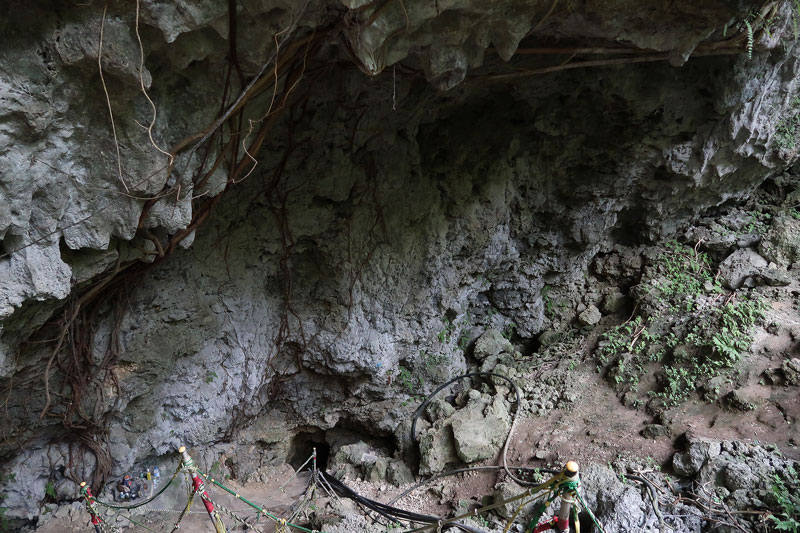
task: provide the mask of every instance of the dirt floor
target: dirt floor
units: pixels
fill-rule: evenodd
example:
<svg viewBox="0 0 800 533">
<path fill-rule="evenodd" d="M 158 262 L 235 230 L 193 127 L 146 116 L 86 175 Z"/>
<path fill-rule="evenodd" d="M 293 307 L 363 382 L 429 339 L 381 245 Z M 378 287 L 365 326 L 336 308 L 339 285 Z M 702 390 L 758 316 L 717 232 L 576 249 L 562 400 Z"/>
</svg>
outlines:
<svg viewBox="0 0 800 533">
<path fill-rule="evenodd" d="M 800 344 L 793 341 L 789 333 L 792 327 L 800 326 L 800 313 L 790 313 L 785 302 L 777 302 L 765 322 L 778 321 L 783 325 L 774 335 L 762 329 L 757 335 L 752 350 L 754 354 L 746 360 L 745 384 L 738 389 L 756 406 L 750 411 L 733 410 L 717 403 L 711 405 L 697 397 L 670 411 L 671 435 L 653 439 L 644 437 L 641 432 L 653 419 L 645 410 L 625 407 L 606 379 L 595 371 L 595 362 L 586 356 L 586 361 L 574 369 L 575 379 L 581 395 L 569 408 L 554 409 L 545 416 L 520 420 L 509 451 L 509 461 L 519 464 L 561 463 L 569 461 L 608 463 L 620 456 L 651 458 L 654 464 L 666 466 L 675 450 L 675 438 L 687 431 L 716 440 L 740 440 L 773 443 L 788 457 L 800 460 L 800 392 L 797 387 L 767 385 L 761 376 L 764 370 L 780 366 L 783 360 L 800 356 Z"/>
</svg>

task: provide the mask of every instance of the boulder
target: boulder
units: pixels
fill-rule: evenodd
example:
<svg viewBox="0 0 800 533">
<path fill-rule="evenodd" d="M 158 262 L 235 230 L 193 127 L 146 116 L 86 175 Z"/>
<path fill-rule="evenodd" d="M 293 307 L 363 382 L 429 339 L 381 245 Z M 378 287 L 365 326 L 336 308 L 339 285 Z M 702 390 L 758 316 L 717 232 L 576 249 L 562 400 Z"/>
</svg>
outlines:
<svg viewBox="0 0 800 533">
<path fill-rule="evenodd" d="M 732 492 L 739 490 L 749 490 L 757 486 L 759 480 L 747 463 L 741 462 L 728 462 L 722 470 L 721 480 L 723 486 Z"/>
<path fill-rule="evenodd" d="M 655 424 L 648 424 L 642 431 L 642 435 L 646 438 L 655 439 L 661 437 L 669 437 L 671 434 L 669 427 L 663 425 Z"/>
<path fill-rule="evenodd" d="M 425 411 L 429 421 L 434 422 L 448 418 L 455 413 L 455 408 L 445 400 L 438 398 L 436 398 L 429 403 Z"/>
<path fill-rule="evenodd" d="M 735 511 L 751 510 L 765 507 L 775 509 L 779 505 L 775 497 L 773 487 L 775 477 L 786 479 L 794 478 L 799 463 L 783 456 L 776 446 L 755 444 L 739 441 L 724 441 L 718 442 L 687 435 L 688 449 L 672 458 L 676 472 L 692 472 L 692 484 L 703 487 L 728 509 Z"/>
<path fill-rule="evenodd" d="M 744 287 L 750 288 L 763 285 L 774 286 L 786 286 L 792 281 L 787 271 L 774 263 L 770 263 L 755 251 L 749 248 L 737 250 L 728 256 L 719 266 L 720 275 L 726 287 L 734 290 Z"/>
<path fill-rule="evenodd" d="M 755 403 L 748 398 L 742 391 L 737 389 L 729 392 L 724 398 L 725 404 L 732 409 L 742 411 L 753 411 L 756 407 Z"/>
<path fill-rule="evenodd" d="M 510 425 L 510 417 L 504 400 L 498 394 L 491 403 L 483 397 L 471 399 L 465 408 L 459 411 L 450 419 L 457 453 L 464 462 L 469 463 L 491 458 L 495 456 L 504 442 Z"/>
<path fill-rule="evenodd" d="M 578 315 L 578 320 L 581 325 L 588 326 L 592 326 L 596 324 L 601 320 L 602 316 L 599 309 L 593 305 L 589 305 L 585 310 Z"/>
<path fill-rule="evenodd" d="M 385 458 L 377 458 L 374 462 L 368 464 L 365 469 L 366 473 L 365 477 L 368 482 L 375 483 L 379 483 L 387 479 L 388 460 Z"/>
<path fill-rule="evenodd" d="M 698 473 L 703 466 L 711 459 L 719 455 L 721 451 L 719 442 L 704 438 L 686 434 L 685 437 L 688 443 L 686 451 L 677 453 L 673 457 L 673 468 L 676 473 L 681 476 L 690 477 Z"/>
<path fill-rule="evenodd" d="M 508 339 L 502 336 L 500 332 L 494 329 L 489 329 L 477 339 L 474 350 L 474 355 L 478 360 L 482 360 L 490 356 L 497 356 L 503 353 L 508 353 L 513 354 L 514 350 L 513 346 Z"/>
<path fill-rule="evenodd" d="M 654 531 L 653 527 L 658 527 L 658 520 L 652 513 L 650 505 L 642 499 L 642 495 L 638 486 L 624 483 L 615 472 L 605 467 L 592 464 L 581 470 L 581 493 L 587 505 L 594 513 L 603 525 L 605 531 L 613 532 Z"/>
<path fill-rule="evenodd" d="M 782 362 L 781 369 L 786 385 L 800 385 L 800 358 L 793 358 Z"/>
<path fill-rule="evenodd" d="M 342 445 L 335 452 L 330 460 L 330 467 L 335 467 L 347 464 L 358 466 L 375 463 L 377 456 L 370 445 L 363 441 L 359 441 L 354 443 Z"/>
<path fill-rule="evenodd" d="M 767 382 L 772 385 L 787 385 L 791 386 L 800 384 L 800 358 L 791 358 L 783 361 L 780 367 L 768 369 L 764 371 L 763 375 Z"/>
<path fill-rule="evenodd" d="M 497 514 L 504 519 L 509 519 L 516 514 L 516 523 L 528 523 L 532 517 L 536 506 L 536 501 L 531 501 L 526 503 L 521 510 L 517 513 L 520 504 L 519 500 L 514 502 L 506 503 L 496 509 Z M 518 495 L 525 490 L 519 485 L 511 481 L 505 481 L 496 485 L 493 494 L 493 503 L 498 503 L 512 498 Z"/>
<path fill-rule="evenodd" d="M 735 290 L 743 287 L 752 287 L 756 286 L 756 281 L 761 271 L 767 267 L 768 263 L 764 258 L 755 251 L 751 249 L 739 249 L 730 254 L 719 266 L 720 275 L 726 287 Z"/>
<path fill-rule="evenodd" d="M 785 268 L 800 260 L 800 220 L 787 215 L 781 215 L 776 217 L 767 233 L 763 238 L 759 247 L 759 252 L 766 258 Z"/>
<path fill-rule="evenodd" d="M 508 425 L 502 420 L 495 418 L 472 419 L 466 418 L 455 418 L 452 423 L 453 434 L 458 455 L 464 462 L 470 463 L 494 457 L 502 445 L 508 430 Z"/>
<path fill-rule="evenodd" d="M 433 426 L 422 434 L 419 442 L 420 456 L 420 464 L 419 473 L 422 475 L 428 475 L 442 472 L 448 464 L 452 464 L 459 461 L 459 457 L 456 453 L 452 427 L 442 421 L 438 421 Z"/>
<path fill-rule="evenodd" d="M 540 334 L 538 341 L 543 349 L 554 344 L 561 341 L 564 336 L 562 332 L 551 330 L 546 330 Z"/>
<path fill-rule="evenodd" d="M 601 304 L 601 312 L 608 314 L 613 314 L 619 312 L 624 308 L 627 298 L 627 297 L 616 289 L 607 293 L 603 297 Z"/>
<path fill-rule="evenodd" d="M 387 480 L 391 483 L 399 486 L 409 484 L 414 482 L 414 477 L 412 472 L 408 465 L 404 462 L 399 460 L 393 460 L 388 463 L 387 470 Z"/>
</svg>

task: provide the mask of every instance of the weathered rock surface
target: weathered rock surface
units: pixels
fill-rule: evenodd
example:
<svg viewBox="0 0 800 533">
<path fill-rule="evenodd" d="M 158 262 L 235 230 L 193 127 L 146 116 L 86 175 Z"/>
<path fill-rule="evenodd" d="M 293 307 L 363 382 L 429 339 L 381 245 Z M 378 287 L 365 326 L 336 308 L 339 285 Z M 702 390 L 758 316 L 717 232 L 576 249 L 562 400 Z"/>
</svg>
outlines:
<svg viewBox="0 0 800 533">
<path fill-rule="evenodd" d="M 677 474 L 688 477 L 693 476 L 699 472 L 704 465 L 721 453 L 721 447 L 719 442 L 700 437 L 688 436 L 688 447 L 686 451 L 678 453 L 673 456 L 673 468 Z"/>
<path fill-rule="evenodd" d="M 734 252 L 723 261 L 720 265 L 720 274 L 727 287 L 731 289 L 738 289 L 743 286 L 752 287 L 756 286 L 756 280 L 762 270 L 767 268 L 768 262 L 756 252 L 750 249 L 741 249 Z"/>
<path fill-rule="evenodd" d="M 301 37 L 320 27 L 339 22 L 361 67 L 375 77 L 332 66 L 351 57 L 332 44 L 308 63 L 328 73 L 308 86 L 303 110 L 277 126 L 253 173 L 226 193 L 207 222 L 182 243 L 186 245 L 126 289 L 124 317 L 103 308 L 92 340 L 98 365 L 109 339 L 119 339 L 119 356 L 109 371 L 94 377 L 82 408 L 104 424 L 115 475 L 141 464 L 166 460 L 178 444 L 196 447 L 210 465 L 227 444 L 257 449 L 277 463 L 289 457 L 291 436 L 310 426 L 322 432 L 342 425 L 389 437 L 409 410 L 395 399 L 419 394 L 467 368 L 463 347 L 491 327 L 529 339 L 552 324 L 543 295 L 546 285 L 587 289 L 583 276 L 592 260 L 599 275 L 614 273 L 613 244 L 653 240 L 700 211 L 746 195 L 770 173 L 779 171 L 797 155 L 775 143 L 780 117 L 790 114 L 799 66 L 791 33 L 791 2 L 780 2 L 770 36 L 759 32 L 755 54 L 701 57 L 705 40 L 718 41 L 760 3 L 678 3 L 665 8 L 639 2 L 585 3 L 547 15 L 552 2 L 505 1 L 489 5 L 484 2 L 405 6 L 398 2 L 342 15 L 342 2 L 310 2 L 306 7 L 280 1 L 242 2 L 237 19 L 239 62 L 245 76 L 255 75 L 272 52 L 274 34 L 293 26 Z M 11 517 L 36 517 L 47 481 L 63 482 L 65 493 L 76 489 L 66 474 L 68 452 L 50 462 L 48 452 L 80 440 L 80 430 L 39 415 L 44 407 L 43 376 L 51 351 L 29 337 L 87 283 L 107 276 L 119 263 L 152 261 L 159 253 L 155 243 L 187 227 L 198 199 L 227 187 L 221 171 L 199 190 L 191 190 L 191 176 L 203 155 L 179 158 L 170 176 L 162 150 L 205 128 L 219 112 L 228 42 L 227 1 L 141 2 L 142 59 L 131 5 L 112 3 L 103 22 L 103 5 L 11 2 L 0 25 L 0 100 L 0 375 L 3 389 L 12 387 L 0 450 L 4 470 L 19 472 L 18 483 L 0 488 Z M 630 47 L 632 54 L 662 52 L 670 61 L 579 68 L 507 81 L 478 77 L 508 71 L 487 49 L 508 60 L 524 37 L 533 48 L 562 41 Z M 758 248 L 764 257 L 786 268 L 798 260 L 793 220 L 788 218 Z M 537 413 L 559 401 L 561 389 L 543 383 Z M 436 465 L 459 456 L 443 432 Z M 101 64 L 115 121 L 115 143 L 97 61 Z M 510 72 L 561 64 L 536 57 Z M 175 185 L 182 192 L 146 204 L 148 199 Z M 574 306 L 550 310 L 574 319 Z M 281 179 L 273 189 L 265 185 L 279 168 Z M 51 367 L 53 391 L 60 387 L 58 370 Z M 441 335 L 443 318 L 457 330 Z"/>
<path fill-rule="evenodd" d="M 452 416 L 455 412 L 455 408 L 449 403 L 440 399 L 433 399 L 426 409 L 426 414 L 431 422 L 436 422 L 437 420 L 446 419 Z"/>
<path fill-rule="evenodd" d="M 481 400 L 472 401 L 463 409 L 455 413 L 450 421 L 452 428 L 456 450 L 460 459 L 467 464 L 494 457 L 500 449 L 508 433 L 509 425 L 509 417 L 505 406 L 498 396 L 495 401 L 490 404 Z"/>
<path fill-rule="evenodd" d="M 489 329 L 477 339 L 473 353 L 475 358 L 482 361 L 488 357 L 497 356 L 504 353 L 509 354 L 513 354 L 515 350 L 509 340 L 502 336 L 502 333 L 494 329 Z"/>
<path fill-rule="evenodd" d="M 456 452 L 453 436 L 452 426 L 443 421 L 436 423 L 427 431 L 422 434 L 419 440 L 419 448 L 421 457 L 421 461 L 419 471 L 420 475 L 428 475 L 438 473 L 443 471 L 447 465 L 451 465 L 458 462 L 459 458 Z"/>
<path fill-rule="evenodd" d="M 784 286 L 789 285 L 791 279 L 785 269 L 780 267 L 774 263 L 770 263 L 755 251 L 748 248 L 744 248 L 735 251 L 726 258 L 719 266 L 720 275 L 726 287 L 733 290 L 745 287 L 749 288 L 766 285 L 771 286 Z"/>
<path fill-rule="evenodd" d="M 762 508 L 779 509 L 773 487 L 776 477 L 785 481 L 792 479 L 791 472 L 797 470 L 798 463 L 784 457 L 776 448 L 737 441 L 714 441 L 691 435 L 686 436 L 687 451 L 676 454 L 673 458 L 673 468 L 681 475 L 692 478 L 697 485 L 704 488 L 707 492 L 713 494 L 732 511 L 741 511 Z"/>
<path fill-rule="evenodd" d="M 765 376 L 771 384 L 782 385 L 800 385 L 800 358 L 792 358 L 782 362 L 780 367 L 769 369 L 764 372 Z"/>
<path fill-rule="evenodd" d="M 759 248 L 763 256 L 772 261 L 785 268 L 789 267 L 794 263 L 800 261 L 800 220 L 786 215 L 780 215 L 772 224 L 769 231 L 764 237 Z"/>
<path fill-rule="evenodd" d="M 420 435 L 420 453 L 421 457 L 420 474 L 427 475 L 441 472 L 447 465 L 459 462 L 472 463 L 496 456 L 507 437 L 511 419 L 506 402 L 499 394 L 491 397 L 473 389 L 468 392 L 468 400 L 462 408 L 455 410 L 446 418 L 438 418 L 429 429 Z"/>
<path fill-rule="evenodd" d="M 597 324 L 601 320 L 602 316 L 598 308 L 593 305 L 590 305 L 582 312 L 578 315 L 578 320 L 581 325 L 590 326 Z"/>
</svg>

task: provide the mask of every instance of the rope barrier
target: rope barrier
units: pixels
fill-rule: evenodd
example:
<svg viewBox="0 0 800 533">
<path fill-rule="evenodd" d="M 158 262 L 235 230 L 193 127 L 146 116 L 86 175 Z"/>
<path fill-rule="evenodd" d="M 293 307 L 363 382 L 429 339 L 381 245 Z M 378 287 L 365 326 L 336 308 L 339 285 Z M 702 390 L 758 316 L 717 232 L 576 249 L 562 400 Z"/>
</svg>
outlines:
<svg viewBox="0 0 800 533">
<path fill-rule="evenodd" d="M 159 533 L 159 532 L 136 520 L 119 512 L 118 510 L 111 508 L 107 508 L 106 512 L 111 513 L 133 524 L 143 528 L 152 533 Z M 116 529 L 112 530 L 116 532 Z"/>
<path fill-rule="evenodd" d="M 231 517 L 235 521 L 245 526 L 246 529 L 251 529 L 258 533 L 263 533 L 261 529 L 254 525 L 249 523 L 244 519 L 235 514 L 236 513 L 219 504 L 216 506 L 224 513 Z"/>
<path fill-rule="evenodd" d="M 101 520 L 98 512 L 94 505 L 96 501 L 92 493 L 90 488 L 85 481 L 80 484 L 80 492 L 85 500 L 87 511 L 90 515 L 92 523 L 96 532 L 97 533 L 105 532 L 105 526 L 103 521 Z"/>
<path fill-rule="evenodd" d="M 166 490 L 176 478 L 182 469 L 180 462 L 172 476 L 163 487 L 153 496 L 139 503 L 130 505 L 117 505 L 95 499 L 95 502 L 105 507 L 109 508 L 122 510 L 129 509 L 133 509 L 145 506 L 153 501 L 166 491 Z"/>
<path fill-rule="evenodd" d="M 279 524 L 283 519 L 273 514 L 257 504 L 254 503 L 242 496 L 237 492 L 227 487 L 213 478 L 207 477 L 208 481 L 214 485 L 222 489 L 239 500 L 243 502 L 270 519 Z M 300 525 L 289 522 L 286 522 L 286 525 L 292 528 L 309 533 L 314 533 L 313 531 Z"/>
<path fill-rule="evenodd" d="M 192 458 L 187 451 L 185 446 L 181 446 L 178 451 L 182 458 L 182 465 L 188 470 L 191 477 L 194 493 L 200 494 L 201 499 L 215 529 L 216 533 L 227 533 L 224 523 L 215 508 L 214 504 L 209 495 L 204 484 L 197 467 Z"/>
<path fill-rule="evenodd" d="M 533 486 L 518 495 L 487 505 L 455 517 L 446 519 L 407 511 L 364 498 L 326 472 L 314 469 L 304 493 L 305 497 L 298 508 L 289 519 L 277 516 L 259 505 L 252 502 L 224 484 L 200 471 L 192 461 L 184 458 L 183 465 L 195 476 L 188 495 L 186 506 L 181 510 L 148 508 L 144 506 L 154 500 L 174 481 L 181 470 L 180 466 L 165 486 L 156 495 L 141 503 L 133 506 L 119 506 L 98 502 L 109 512 L 151 532 L 158 533 L 145 524 L 119 512 L 128 509 L 140 509 L 153 512 L 179 512 L 178 520 L 174 523 L 171 533 L 175 532 L 184 518 L 192 513 L 191 508 L 195 495 L 200 494 L 205 504 L 208 497 L 202 484 L 202 477 L 256 511 L 258 516 L 264 515 L 276 523 L 276 533 L 287 532 L 290 528 L 309 533 L 314 531 L 292 522 L 306 504 L 313 499 L 313 492 L 318 484 L 333 497 L 341 494 L 395 522 L 399 519 L 411 522 L 421 522 L 427 525 L 406 531 L 409 533 L 456 528 L 471 533 L 482 533 L 481 530 L 460 521 L 514 502 L 520 502 L 515 513 L 508 522 L 504 531 L 508 531 L 523 507 L 544 493 L 549 495 L 536 507 L 539 511 L 530 527 L 536 527 L 536 523 L 546 508 L 558 497 L 562 497 L 562 507 L 565 501 L 564 495 L 574 494 L 600 532 L 605 532 L 578 492 L 579 479 L 570 479 L 567 469 L 558 471 L 548 480 Z M 260 529 L 224 506 L 217 504 L 216 508 L 240 524 L 261 533 Z M 106 524 L 101 521 L 95 526 L 99 533 L 107 531 Z M 476 467 L 480 469 L 499 469 L 508 467 L 504 466 Z M 225 528 L 218 516 L 214 527 Z M 398 499 L 421 484 L 418 484 L 393 500 Z M 540 470 L 520 467 L 522 471 Z M 89 498 L 86 503 L 88 507 L 93 500 Z"/>
<path fill-rule="evenodd" d="M 524 506 L 541 497 L 542 493 L 548 494 L 537 507 L 533 521 L 526 531 L 545 531 L 547 523 L 537 526 L 538 519 L 556 498 L 562 497 L 562 506 L 571 501 L 564 497 L 574 495 L 581 507 L 585 510 L 600 533 L 604 533 L 602 526 L 588 507 L 579 492 L 579 480 L 570 478 L 566 467 L 544 482 L 533 486 L 518 495 L 486 505 L 464 514 L 447 519 L 410 512 L 364 498 L 353 491 L 324 471 L 314 471 L 305 493 L 306 497 L 301 504 L 301 508 L 312 499 L 308 497 L 309 489 L 313 490 L 317 483 L 333 495 L 340 494 L 357 502 L 393 521 L 399 519 L 411 522 L 420 522 L 427 524 L 405 532 L 414 533 L 428 531 L 442 531 L 452 528 L 460 529 L 469 533 L 482 533 L 481 530 L 460 521 L 514 502 L 520 503 L 503 531 L 507 533 Z M 257 512 L 257 516 L 264 515 L 276 523 L 276 533 L 288 532 L 290 528 L 309 533 L 313 531 L 290 521 L 299 513 L 299 509 L 289 519 L 277 516 L 213 478 L 204 474 L 195 467 L 195 474 L 206 478 L 208 482 L 222 489 L 236 499 L 241 501 Z M 143 510 L 158 512 L 181 512 L 172 529 L 173 533 L 179 528 L 181 522 L 191 511 L 194 496 L 201 493 L 193 485 L 189 493 L 187 504 L 181 511 L 174 510 L 147 508 Z M 233 511 L 217 503 L 216 508 L 240 524 L 257 532 L 262 533 L 257 526 L 240 517 Z M 147 525 L 123 514 L 118 511 L 135 507 L 106 506 L 109 512 L 151 532 L 158 533 Z M 107 531 L 106 524 L 101 522 L 99 531 Z M 566 511 L 567 518 L 575 510 L 574 506 Z M 557 523 L 558 518 L 552 518 L 551 523 Z M 504 467 L 496 466 L 489 469 L 499 469 Z M 177 470 L 170 483 L 177 477 Z M 144 507 L 140 504 L 134 508 Z M 538 470 L 526 468 L 523 470 Z"/>
<path fill-rule="evenodd" d="M 293 478 L 291 477 L 276 489 L 271 492 L 264 500 L 262 507 L 265 507 L 268 501 L 275 495 L 280 492 L 291 482 Z M 299 472 L 313 460 L 311 459 L 315 459 L 315 452 L 296 470 Z"/>
<path fill-rule="evenodd" d="M 156 494 L 144 501 L 133 505 L 122 506 L 94 500 L 86 488 L 87 505 L 98 533 L 107 531 L 106 524 L 98 518 L 91 505 L 95 502 L 120 517 L 153 533 L 159 533 L 146 525 L 118 511 L 140 509 L 151 512 L 180 513 L 170 533 L 174 533 L 191 510 L 195 495 L 199 494 L 218 533 L 227 533 L 218 510 L 243 526 L 261 533 L 259 528 L 236 514 L 245 510 L 233 511 L 219 504 L 215 507 L 203 484 L 203 478 L 256 511 L 256 521 L 262 515 L 276 523 L 276 533 L 288 532 L 290 528 L 307 533 L 315 533 L 311 530 L 293 522 L 309 502 L 313 500 L 318 485 L 331 497 L 343 496 L 397 524 L 398 520 L 426 524 L 404 532 L 443 531 L 454 528 L 471 533 L 483 533 L 481 530 L 461 521 L 512 503 L 520 502 L 503 530 L 508 532 L 526 504 L 539 500 L 526 533 L 536 533 L 549 529 L 561 529 L 560 524 L 573 518 L 578 530 L 576 515 L 578 505 L 585 510 L 600 533 L 605 533 L 600 523 L 586 504 L 579 491 L 580 482 L 577 473 L 577 464 L 571 462 L 562 470 L 543 469 L 524 467 L 513 467 L 516 471 L 553 473 L 552 478 L 537 484 L 522 480 L 512 474 L 505 457 L 516 417 L 516 412 L 503 451 L 503 465 L 465 468 L 443 473 L 418 483 L 395 498 L 387 505 L 361 496 L 325 471 L 316 468 L 316 450 L 303 466 L 313 461 L 312 473 L 304 493 L 304 497 L 289 518 L 279 517 L 213 478 L 201 472 L 183 447 L 178 450 L 182 455 L 181 463 L 167 483 Z M 394 502 L 423 485 L 444 476 L 477 470 L 494 470 L 503 469 L 515 482 L 529 486 L 524 492 L 451 518 L 443 518 L 416 513 L 390 506 Z M 192 478 L 186 505 L 182 510 L 150 508 L 146 506 L 160 496 L 174 481 L 181 470 L 185 470 Z M 491 373 L 471 373 L 454 379 L 436 389 L 415 412 L 411 428 L 414 433 L 417 418 L 435 394 L 456 380 L 479 375 L 496 377 L 507 380 L 516 387 L 518 405 L 520 398 L 519 388 L 505 376 Z M 546 510 L 556 498 L 561 498 L 560 514 L 541 524 L 537 523 Z M 288 484 L 288 480 L 270 494 L 270 498 Z M 652 493 L 652 484 L 643 480 Z M 639 480 L 638 476 L 628 476 Z"/>
<path fill-rule="evenodd" d="M 93 507 L 94 502 L 101 505 L 106 511 L 154 533 L 158 533 L 145 524 L 121 513 L 121 511 L 138 509 L 144 512 L 180 513 L 170 532 L 176 532 L 185 517 L 191 514 L 203 514 L 199 511 L 191 511 L 195 495 L 199 494 L 217 531 L 224 533 L 225 527 L 216 511 L 218 509 L 242 525 L 259 532 L 261 531 L 257 526 L 238 516 L 235 512 L 217 503 L 216 509 L 203 485 L 202 478 L 206 478 L 211 483 L 244 503 L 257 512 L 256 517 L 264 515 L 276 523 L 279 531 L 291 528 L 307 533 L 315 533 L 311 530 L 291 521 L 313 497 L 304 498 L 300 506 L 289 519 L 276 516 L 265 508 L 252 502 L 235 491 L 200 471 L 182 446 L 179 451 L 183 457 L 175 472 L 165 485 L 153 496 L 139 503 L 132 505 L 118 505 L 95 500 L 84 482 L 82 491 L 87 501 L 87 508 L 92 516 L 97 533 L 103 533 L 109 530 L 107 526 L 100 518 L 100 514 Z M 192 477 L 192 483 L 190 487 L 186 505 L 180 510 L 149 507 L 148 505 L 162 495 L 173 482 L 182 470 Z M 317 481 L 333 497 L 339 497 L 315 467 L 305 493 L 308 497 L 309 488 L 314 489 Z M 314 453 L 305 463 L 303 467 L 313 460 L 316 468 L 316 458 Z M 290 480 L 281 485 L 270 497 L 285 487 Z M 116 533 L 116 529 L 112 527 L 111 531 Z"/>
<path fill-rule="evenodd" d="M 172 513 L 174 514 L 182 512 L 182 509 L 167 509 L 147 507 L 141 510 L 144 511 L 158 513 Z M 190 514 L 203 514 L 203 511 L 190 511 L 189 515 Z"/>
<path fill-rule="evenodd" d="M 190 490 L 189 493 L 187 503 L 183 510 L 182 510 L 170 533 L 174 533 L 180 526 L 181 521 L 189 514 L 196 493 L 194 490 Z"/>
</svg>

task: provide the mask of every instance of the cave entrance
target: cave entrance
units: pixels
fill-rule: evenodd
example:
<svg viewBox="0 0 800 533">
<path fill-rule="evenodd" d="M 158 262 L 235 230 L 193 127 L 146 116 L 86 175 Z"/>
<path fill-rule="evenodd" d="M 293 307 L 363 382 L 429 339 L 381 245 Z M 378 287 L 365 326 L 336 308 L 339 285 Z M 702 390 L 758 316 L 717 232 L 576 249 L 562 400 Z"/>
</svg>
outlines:
<svg viewBox="0 0 800 533">
<path fill-rule="evenodd" d="M 315 447 L 317 454 L 317 469 L 326 471 L 330 454 L 330 445 L 326 442 L 325 433 L 321 430 L 312 430 L 299 432 L 293 438 L 290 447 L 288 456 L 290 464 L 297 472 L 302 466 L 304 470 L 311 470 L 311 462 L 303 466 L 306 462 L 311 456 Z"/>
</svg>

